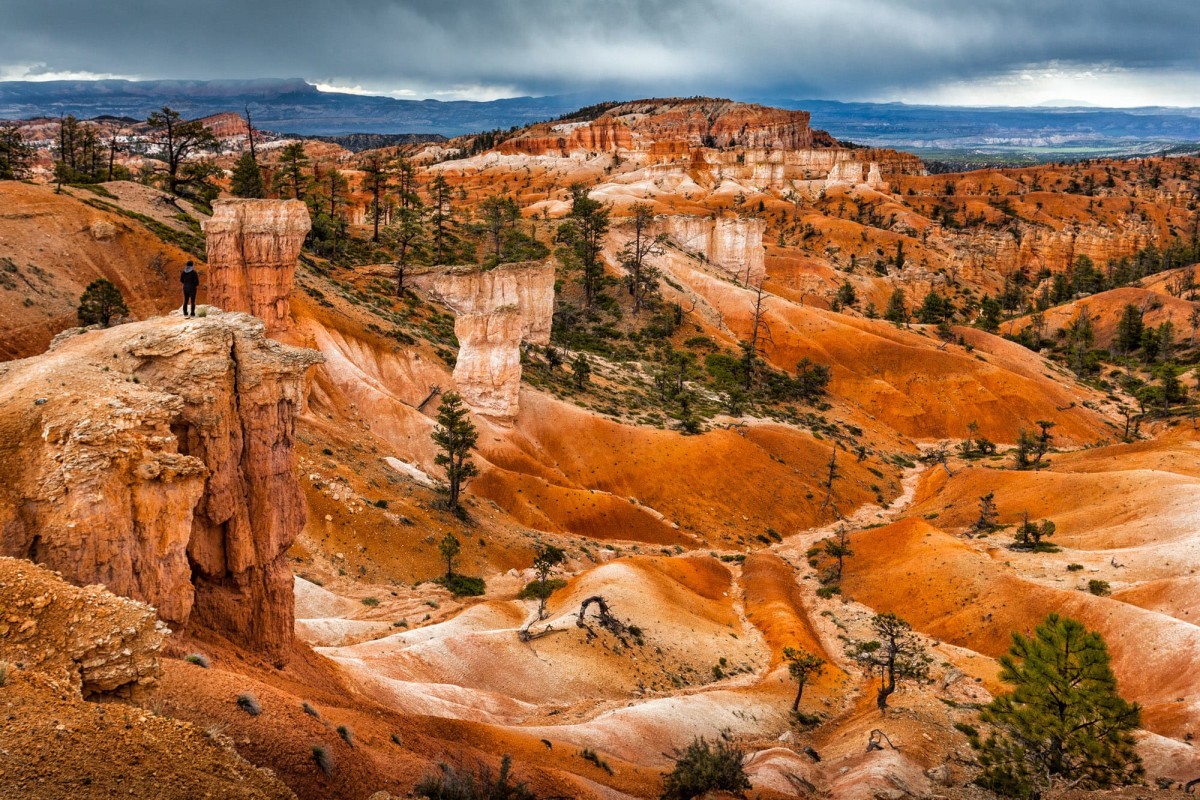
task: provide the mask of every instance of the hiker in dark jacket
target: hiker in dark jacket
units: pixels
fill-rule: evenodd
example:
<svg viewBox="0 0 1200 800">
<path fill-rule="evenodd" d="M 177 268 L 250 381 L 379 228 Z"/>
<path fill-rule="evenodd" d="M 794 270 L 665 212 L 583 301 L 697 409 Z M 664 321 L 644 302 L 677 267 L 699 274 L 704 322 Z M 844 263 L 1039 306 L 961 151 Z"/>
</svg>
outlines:
<svg viewBox="0 0 1200 800">
<path fill-rule="evenodd" d="M 181 282 L 184 294 L 183 315 L 186 317 L 190 316 L 195 318 L 195 309 L 196 297 L 199 284 L 199 274 L 194 268 L 193 262 L 189 260 L 186 264 L 183 272 L 181 275 Z M 190 315 L 189 312 L 189 302 L 190 304 Z"/>
</svg>

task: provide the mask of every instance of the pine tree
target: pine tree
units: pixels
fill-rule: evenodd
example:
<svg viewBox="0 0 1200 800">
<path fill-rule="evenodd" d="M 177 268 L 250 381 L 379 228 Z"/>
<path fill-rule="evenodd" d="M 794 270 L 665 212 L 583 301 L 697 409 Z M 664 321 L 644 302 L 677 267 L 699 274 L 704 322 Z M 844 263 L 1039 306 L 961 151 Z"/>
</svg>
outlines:
<svg viewBox="0 0 1200 800">
<path fill-rule="evenodd" d="M 279 169 L 275 177 L 275 189 L 282 196 L 290 195 L 294 199 L 304 199 L 306 182 L 305 169 L 309 163 L 302 141 L 296 141 L 283 146 L 280 151 Z"/>
<path fill-rule="evenodd" d="M 599 201 L 591 198 L 586 184 L 578 183 L 571 186 L 572 204 L 567 221 L 559 228 L 559 238 L 567 244 L 567 254 L 581 272 L 581 280 L 585 295 L 585 303 L 589 308 L 599 290 L 605 265 L 600 256 L 609 226 L 610 208 Z"/>
<path fill-rule="evenodd" d="M 793 712 L 798 712 L 803 692 L 809 680 L 819 676 L 823 673 L 826 662 L 818 656 L 806 651 L 785 647 L 783 651 L 784 660 L 788 667 L 790 676 L 797 682 L 798 687 L 792 708 Z"/>
<path fill-rule="evenodd" d="M 423 258 L 426 253 L 427 234 L 425 225 L 427 212 L 419 200 L 414 200 L 410 205 L 398 207 L 392 221 L 382 233 L 384 243 L 393 251 L 396 271 L 396 294 L 401 297 L 405 290 L 405 280 L 409 266 Z"/>
<path fill-rule="evenodd" d="M 26 143 L 19 130 L 13 125 L 0 126 L 0 180 L 24 179 L 28 173 L 28 168 L 35 155 L 34 149 Z"/>
<path fill-rule="evenodd" d="M 1013 686 L 1013 691 L 995 698 L 981 713 L 980 720 L 994 727 L 987 740 L 971 739 L 984 770 L 976 782 L 1000 794 L 1024 798 L 1037 796 L 1057 786 L 1076 786 L 1082 789 L 1096 789 L 1132 783 L 1142 775 L 1132 733 L 1140 723 L 1140 708 L 1120 698 L 1104 639 L 1077 621 L 1051 613 L 1030 638 L 1014 632 L 1009 653 L 1001 658 L 1001 680 Z"/>
<path fill-rule="evenodd" d="M 217 144 L 216 136 L 199 120 L 184 121 L 180 114 L 166 106 L 159 111 L 151 113 L 147 119 L 147 125 L 150 131 L 150 140 L 156 147 L 155 151 L 166 165 L 163 171 L 165 186 L 170 193 L 177 194 L 203 183 L 209 175 L 194 171 L 190 174 L 184 170 L 185 161 L 196 152 L 215 148 Z"/>
<path fill-rule="evenodd" d="M 452 200 L 452 190 L 444 175 L 439 174 L 429 183 L 432 261 L 435 265 L 445 265 L 453 255 L 458 242 L 455 230 L 456 223 Z"/>
<path fill-rule="evenodd" d="M 460 511 L 459 498 L 463 482 L 467 479 L 478 474 L 478 470 L 470 457 L 470 452 L 477 442 L 477 430 L 469 418 L 468 412 L 457 393 L 451 392 L 444 395 L 439 407 L 437 416 L 438 426 L 431 437 L 441 451 L 435 457 L 435 464 L 445 469 L 448 489 L 448 507 L 455 512 Z"/>
<path fill-rule="evenodd" d="M 534 560 L 532 566 L 536 575 L 536 580 L 527 585 L 522 595 L 526 597 L 533 597 L 539 600 L 538 620 L 544 619 L 546 614 L 546 604 L 549 597 L 555 590 L 565 584 L 561 579 L 552 581 L 550 577 L 554 570 L 566 561 L 566 552 L 562 549 L 552 545 L 540 544 L 536 547 Z"/>
<path fill-rule="evenodd" d="M 454 575 L 454 562 L 461 552 L 461 544 L 458 538 L 452 532 L 447 532 L 439 544 L 439 551 L 442 557 L 446 562 L 446 581 L 450 581 Z"/>
<path fill-rule="evenodd" d="M 633 310 L 635 315 L 639 314 L 648 297 L 658 291 L 659 270 L 647 262 L 648 258 L 662 255 L 667 239 L 666 234 L 651 235 L 650 231 L 654 220 L 653 208 L 648 204 L 635 202 L 630 209 L 634 236 L 618 254 L 618 259 L 628 273 L 627 282 L 629 292 L 633 299 Z"/>
<path fill-rule="evenodd" d="M 82 326 L 98 324 L 107 328 L 116 316 L 128 314 L 129 310 L 118 288 L 111 282 L 106 279 L 97 279 L 89 284 L 81 296 L 77 314 Z"/>
<path fill-rule="evenodd" d="M 394 175 L 394 169 L 392 161 L 376 150 L 365 155 L 359 167 L 363 174 L 363 188 L 371 194 L 372 242 L 378 242 L 381 221 L 383 213 L 382 206 L 382 199 L 391 187 Z"/>
<path fill-rule="evenodd" d="M 1140 346 L 1144 328 L 1142 313 L 1138 307 L 1132 304 L 1126 304 L 1116 329 L 1116 340 L 1118 351 L 1127 356 Z"/>
<path fill-rule="evenodd" d="M 879 671 L 880 685 L 877 691 L 876 703 L 881 712 L 886 712 L 888 698 L 894 693 L 901 679 L 924 680 L 928 674 L 930 658 L 907 622 L 891 612 L 875 615 L 871 624 L 879 639 L 863 642 L 851 643 L 847 650 L 848 655 L 872 671 Z"/>
<path fill-rule="evenodd" d="M 903 288 L 897 287 L 893 292 L 890 297 L 885 311 L 884 318 L 888 321 L 898 325 L 907 324 L 909 320 L 909 315 L 906 302 L 906 294 Z"/>
<path fill-rule="evenodd" d="M 244 151 L 236 162 L 231 177 L 231 193 L 237 197 L 243 198 L 260 199 L 265 197 L 266 193 L 261 170 L 253 155 L 248 151 Z"/>
</svg>

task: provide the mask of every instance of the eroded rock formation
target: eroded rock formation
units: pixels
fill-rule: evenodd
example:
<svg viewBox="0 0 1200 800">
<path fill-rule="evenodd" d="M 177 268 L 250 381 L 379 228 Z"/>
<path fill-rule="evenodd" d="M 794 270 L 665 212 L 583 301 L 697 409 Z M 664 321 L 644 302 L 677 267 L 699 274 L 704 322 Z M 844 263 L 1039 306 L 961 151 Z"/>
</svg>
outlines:
<svg viewBox="0 0 1200 800">
<path fill-rule="evenodd" d="M 53 572 L 24 560 L 0 557 L 0 607 L 4 612 L 0 624 L 0 660 L 64 680 L 85 698 L 95 695 L 134 696 L 155 683 L 162 672 L 157 657 L 167 628 L 155 617 L 154 609 L 142 603 L 116 596 L 100 586 L 73 587 Z"/>
<path fill-rule="evenodd" d="M 730 278 L 743 285 L 756 286 L 762 282 L 765 272 L 763 241 L 765 223 L 759 218 L 724 217 L 717 218 L 676 215 L 663 217 L 656 221 L 660 228 L 673 242 L 686 251 L 699 256 Z"/>
<path fill-rule="evenodd" d="M 296 264 L 305 238 L 311 226 L 308 211 L 303 202 L 296 200 L 225 199 L 215 202 L 212 218 L 203 223 L 207 244 L 209 302 L 225 311 L 241 311 L 251 313 L 264 321 L 268 335 L 280 333 L 288 328 L 289 298 L 294 282 Z"/>
<path fill-rule="evenodd" d="M 521 378 L 520 345 L 524 342 L 537 345 L 549 344 L 554 305 L 554 261 L 528 262 L 500 265 L 488 272 L 472 267 L 431 270 L 414 275 L 413 284 L 450 307 L 455 314 L 455 332 L 460 348 L 454 371 L 455 382 L 466 403 L 473 411 L 504 421 L 515 419 L 519 409 L 518 398 Z"/>
<path fill-rule="evenodd" d="M 262 322 L 244 313 L 213 313 L 203 319 L 161 318 L 57 339 L 49 354 L 0 366 L 0 553 L 41 562 L 78 584 L 103 583 L 114 592 L 153 604 L 163 619 L 177 627 L 197 623 L 272 656 L 282 656 L 292 638 L 292 577 L 283 556 L 304 522 L 305 506 L 293 473 L 293 420 L 301 402 L 303 374 L 321 355 L 266 339 Z"/>
</svg>

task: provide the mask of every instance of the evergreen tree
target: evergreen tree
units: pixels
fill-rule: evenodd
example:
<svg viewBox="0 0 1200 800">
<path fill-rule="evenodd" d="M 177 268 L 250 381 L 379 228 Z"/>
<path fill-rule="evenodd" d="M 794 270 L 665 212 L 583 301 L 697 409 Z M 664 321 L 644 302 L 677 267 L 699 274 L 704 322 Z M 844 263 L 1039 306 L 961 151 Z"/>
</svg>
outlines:
<svg viewBox="0 0 1200 800">
<path fill-rule="evenodd" d="M 0 126 L 0 180 L 13 180 L 26 178 L 28 174 L 28 168 L 35 155 L 32 147 L 25 142 L 19 130 L 13 125 Z"/>
<path fill-rule="evenodd" d="M 180 114 L 166 106 L 159 111 L 151 113 L 146 121 L 151 132 L 150 139 L 155 146 L 154 155 L 165 163 L 163 178 L 167 189 L 172 194 L 199 194 L 195 190 L 213 174 L 205 170 L 183 170 L 185 163 L 189 157 L 199 151 L 215 148 L 218 140 L 201 120 L 184 121 Z"/>
<path fill-rule="evenodd" d="M 835 536 L 825 539 L 822 544 L 822 549 L 825 556 L 833 560 L 833 564 L 825 582 L 836 584 L 840 582 L 844 569 L 845 559 L 854 555 L 851 545 L 848 530 L 845 525 L 840 525 L 836 531 Z"/>
<path fill-rule="evenodd" d="M 591 372 L 591 366 L 589 361 L 585 354 L 579 353 L 572 362 L 571 366 L 574 379 L 575 388 L 580 391 L 584 390 L 590 380 Z"/>
<path fill-rule="evenodd" d="M 818 656 L 807 651 L 785 647 L 783 651 L 784 661 L 788 666 L 790 676 L 797 682 L 797 691 L 792 708 L 793 712 L 798 712 L 803 692 L 809 680 L 818 677 L 823 673 L 826 662 Z"/>
<path fill-rule="evenodd" d="M 887 321 L 892 322 L 898 325 L 907 324 L 909 320 L 909 314 L 906 301 L 906 293 L 902 287 L 897 287 L 890 296 L 885 312 L 884 317 Z"/>
<path fill-rule="evenodd" d="M 383 214 L 381 202 L 391 186 L 394 174 L 393 165 L 390 159 L 386 158 L 382 153 L 375 151 L 365 155 L 359 166 L 363 174 L 363 188 L 371 194 L 372 242 L 378 242 L 381 221 Z"/>
<path fill-rule="evenodd" d="M 479 230 L 488 237 L 491 254 L 485 261 L 486 266 L 494 266 L 502 262 L 503 248 L 506 233 L 514 227 L 520 218 L 520 208 L 514 199 L 505 195 L 498 195 L 485 198 L 479 206 L 480 220 Z"/>
<path fill-rule="evenodd" d="M 1076 786 L 1083 789 L 1096 789 L 1132 783 L 1142 775 L 1132 733 L 1140 723 L 1140 708 L 1120 698 L 1104 639 L 1077 621 L 1051 613 L 1029 638 L 1014 632 L 1009 653 L 1001 658 L 1001 680 L 1013 686 L 1013 691 L 995 698 L 981 713 L 981 720 L 994 728 L 986 740 L 971 739 L 984 769 L 976 783 L 1001 794 L 1020 798 L 1036 797 L 1057 786 Z"/>
<path fill-rule="evenodd" d="M 452 190 L 444 175 L 439 173 L 429 184 L 430 203 L 431 245 L 432 262 L 437 265 L 445 265 L 453 255 L 458 242 L 455 232 L 455 214 L 452 203 Z"/>
<path fill-rule="evenodd" d="M 648 297 L 656 293 L 658 289 L 659 270 L 645 260 L 650 257 L 662 255 L 666 242 L 666 234 L 651 235 L 650 230 L 654 217 L 652 206 L 644 203 L 636 203 L 630 208 L 634 235 L 628 244 L 618 253 L 618 258 L 628 274 L 627 281 L 629 292 L 633 299 L 633 310 L 635 315 L 639 314 Z"/>
<path fill-rule="evenodd" d="M 1002 311 L 1001 305 L 999 301 L 989 295 L 985 295 L 981 300 L 980 305 L 980 311 L 977 319 L 977 323 L 980 328 L 990 333 L 996 333 L 999 329 L 1001 319 Z"/>
<path fill-rule="evenodd" d="M 446 574 L 445 578 L 447 582 L 451 581 L 454 575 L 454 562 L 461 552 L 461 544 L 458 538 L 452 532 L 447 532 L 439 544 L 439 549 L 441 556 L 446 562 Z"/>
<path fill-rule="evenodd" d="M 250 151 L 244 151 L 235 164 L 231 177 L 231 192 L 234 196 L 242 198 L 260 199 L 266 197 L 266 192 L 260 167 Z"/>
<path fill-rule="evenodd" d="M 532 565 L 536 575 L 536 580 L 530 583 L 523 592 L 524 596 L 537 598 L 539 602 L 538 619 L 543 620 L 546 614 L 546 604 L 549 597 L 555 590 L 565 584 L 561 581 L 552 581 L 550 577 L 554 570 L 566 561 L 566 552 L 562 549 L 552 545 L 540 544 L 536 547 L 534 560 Z"/>
<path fill-rule="evenodd" d="M 275 177 L 275 191 L 282 196 L 289 196 L 293 199 L 304 199 L 307 181 L 305 171 L 309 161 L 304 149 L 304 142 L 296 141 L 284 145 L 280 151 L 279 169 Z"/>
<path fill-rule="evenodd" d="M 448 489 L 448 506 L 452 511 L 460 511 L 459 497 L 464 480 L 478 474 L 478 470 L 470 457 L 470 452 L 477 442 L 478 434 L 458 393 L 451 392 L 444 395 L 439 406 L 437 418 L 438 426 L 431 436 L 440 451 L 435 457 L 435 464 L 445 469 Z"/>
<path fill-rule="evenodd" d="M 853 307 L 857 300 L 856 292 L 852 284 L 846 279 L 838 289 L 836 294 L 835 301 L 839 307 Z"/>
<path fill-rule="evenodd" d="M 661 800 L 691 800 L 715 791 L 736 792 L 752 788 L 744 769 L 745 752 L 724 735 L 713 745 L 702 737 L 694 740 L 682 753 L 678 753 L 674 769 L 664 777 Z"/>
<path fill-rule="evenodd" d="M 579 183 L 571 185 L 572 205 L 567 221 L 559 229 L 560 240 L 566 243 L 570 257 L 581 272 L 581 280 L 585 294 L 585 304 L 590 307 L 600 288 L 604 265 L 600 255 L 603 248 L 604 238 L 609 228 L 610 208 L 599 201 L 591 198 L 585 184 Z"/>
<path fill-rule="evenodd" d="M 106 279 L 97 279 L 89 284 L 81 296 L 77 312 L 80 323 L 85 326 L 98 324 L 106 328 L 116 316 L 128 314 L 129 310 L 118 288 L 111 282 Z"/>
<path fill-rule="evenodd" d="M 876 702 L 881 712 L 886 711 L 888 699 L 902 679 L 923 680 L 927 677 L 930 658 L 907 622 L 891 612 L 874 615 L 872 626 L 878 638 L 870 641 L 851 643 L 847 650 L 848 655 L 872 671 L 878 671 L 880 679 Z"/>
<path fill-rule="evenodd" d="M 1126 304 L 1124 308 L 1116 329 L 1116 342 L 1119 352 L 1127 356 L 1140 346 L 1144 327 L 1142 313 L 1138 307 L 1132 304 Z"/>
<path fill-rule="evenodd" d="M 405 289 L 405 279 L 409 266 L 423 258 L 426 252 L 427 234 L 425 227 L 426 211 L 418 199 L 409 205 L 398 207 L 392 221 L 383 232 L 383 241 L 393 251 L 396 270 L 396 295 L 401 296 Z"/>
<path fill-rule="evenodd" d="M 946 301 L 941 295 L 931 289 L 924 298 L 921 308 L 917 312 L 918 319 L 924 324 L 937 324 L 943 322 L 947 316 Z"/>
</svg>

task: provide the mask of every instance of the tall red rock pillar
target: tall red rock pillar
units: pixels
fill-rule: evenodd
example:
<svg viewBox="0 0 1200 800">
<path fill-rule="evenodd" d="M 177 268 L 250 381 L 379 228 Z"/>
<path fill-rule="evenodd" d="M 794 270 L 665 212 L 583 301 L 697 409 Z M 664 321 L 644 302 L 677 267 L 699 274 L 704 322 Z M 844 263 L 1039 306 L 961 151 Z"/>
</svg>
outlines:
<svg viewBox="0 0 1200 800">
<path fill-rule="evenodd" d="M 208 276 L 208 296 L 211 304 L 223 310 L 248 312 L 265 321 L 267 335 L 274 336 L 288 329 L 289 296 L 294 284 L 297 261 L 305 238 L 312 225 L 304 202 L 296 200 L 226 199 L 215 202 L 213 216 L 203 224 L 207 242 Z"/>
</svg>

